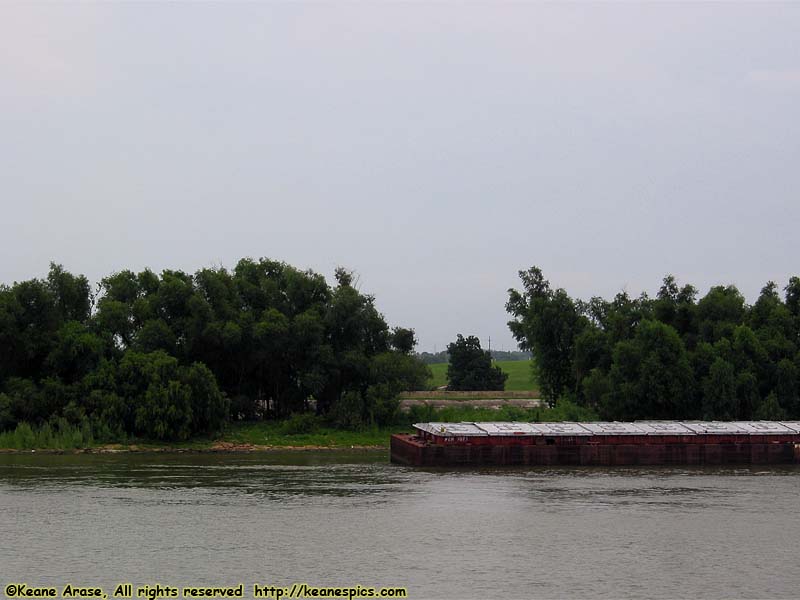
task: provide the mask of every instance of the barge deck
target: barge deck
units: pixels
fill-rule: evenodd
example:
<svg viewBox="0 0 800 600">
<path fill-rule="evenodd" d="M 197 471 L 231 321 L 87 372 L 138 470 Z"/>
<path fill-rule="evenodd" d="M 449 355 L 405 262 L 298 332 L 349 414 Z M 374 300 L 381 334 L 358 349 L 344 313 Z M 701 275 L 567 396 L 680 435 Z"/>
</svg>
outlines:
<svg viewBox="0 0 800 600">
<path fill-rule="evenodd" d="M 391 437 L 391 460 L 395 463 L 414 466 L 549 465 L 608 466 L 621 465 L 800 464 L 800 422 L 750 421 L 746 422 L 696 421 L 639 421 L 635 422 L 555 423 L 489 422 L 435 423 L 417 423 L 413 434 L 396 434 Z"/>
</svg>

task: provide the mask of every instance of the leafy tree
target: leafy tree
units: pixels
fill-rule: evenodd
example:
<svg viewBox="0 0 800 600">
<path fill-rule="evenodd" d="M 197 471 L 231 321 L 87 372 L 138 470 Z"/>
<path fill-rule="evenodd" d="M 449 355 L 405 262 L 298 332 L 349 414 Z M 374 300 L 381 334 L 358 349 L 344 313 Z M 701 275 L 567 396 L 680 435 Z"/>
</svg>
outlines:
<svg viewBox="0 0 800 600">
<path fill-rule="evenodd" d="M 710 367 L 709 374 L 702 383 L 703 387 L 703 416 L 707 419 L 734 419 L 739 412 L 736 391 L 736 380 L 733 366 L 722 358 L 717 358 Z"/>
<path fill-rule="evenodd" d="M 592 370 L 596 370 L 600 373 L 607 373 L 611 365 L 611 350 L 608 337 L 598 326 L 588 325 L 581 333 L 576 336 L 574 347 L 575 380 L 582 383 Z M 582 398 L 583 394 L 578 394 L 578 401 Z M 595 379 L 599 376 L 595 374 Z"/>
<path fill-rule="evenodd" d="M 497 366 L 493 366 L 490 352 L 481 349 L 479 338 L 474 336 L 464 337 L 459 333 L 456 341 L 448 345 L 448 353 L 450 357 L 447 374 L 449 388 L 453 390 L 503 390 L 508 375 Z"/>
<path fill-rule="evenodd" d="M 776 378 L 775 393 L 779 404 L 791 414 L 798 414 L 800 400 L 798 397 L 798 370 L 794 363 L 787 359 L 783 359 L 777 364 L 776 373 Z"/>
<path fill-rule="evenodd" d="M 633 339 L 621 342 L 615 347 L 610 375 L 610 391 L 606 396 L 607 401 L 601 408 L 601 414 L 608 419 L 667 419 L 684 418 L 697 410 L 687 403 L 692 397 L 693 378 L 686 351 L 680 338 L 674 328 L 659 322 L 647 320 L 641 323 Z"/>
<path fill-rule="evenodd" d="M 788 285 L 784 288 L 785 292 L 785 303 L 788 310 L 795 318 L 800 317 L 800 277 L 795 276 L 790 278 Z"/>
<path fill-rule="evenodd" d="M 82 379 L 96 368 L 104 354 L 105 348 L 102 339 L 89 330 L 87 326 L 77 321 L 68 321 L 58 329 L 45 362 L 46 368 L 41 374 L 47 373 L 58 377 L 64 381 L 70 383 L 78 381 Z"/>
<path fill-rule="evenodd" d="M 51 262 L 47 280 L 47 285 L 53 295 L 56 309 L 62 322 L 71 321 L 86 323 L 89 318 L 92 305 L 92 296 L 88 280 L 84 275 L 76 276 L 64 270 L 63 266 Z"/>
<path fill-rule="evenodd" d="M 142 324 L 141 328 L 134 334 L 131 347 L 140 352 L 154 352 L 160 350 L 172 355 L 177 354 L 177 339 L 175 333 L 163 319 L 149 319 Z"/>
<path fill-rule="evenodd" d="M 577 387 L 573 362 L 576 336 L 588 325 L 588 319 L 579 313 L 578 307 L 562 289 L 552 290 L 538 267 L 532 267 L 527 271 L 519 271 L 523 286 L 522 292 L 510 288 L 506 309 L 515 318 L 507 324 L 522 350 L 531 350 L 535 358 L 541 390 L 550 404 L 554 405 L 563 392 Z"/>
<path fill-rule="evenodd" d="M 760 403 L 760 397 L 757 378 L 752 372 L 746 371 L 742 371 L 737 374 L 736 379 L 736 397 L 738 401 L 739 409 L 738 419 L 751 419 Z"/>
<path fill-rule="evenodd" d="M 0 431 L 12 430 L 17 426 L 18 422 L 12 402 L 11 398 L 7 395 L 3 393 L 0 393 Z"/>
<path fill-rule="evenodd" d="M 611 390 L 611 387 L 608 375 L 601 368 L 593 368 L 586 377 L 582 378 L 582 396 L 584 403 L 596 410 L 601 406 L 608 403 L 607 397 Z"/>
<path fill-rule="evenodd" d="M 724 337 L 730 336 L 736 326 L 741 323 L 745 315 L 745 302 L 743 297 L 735 286 L 717 286 L 711 288 L 708 294 L 698 302 L 697 313 L 700 335 L 703 340 L 713 343 Z"/>
<path fill-rule="evenodd" d="M 696 345 L 696 315 L 697 309 L 695 300 L 697 293 L 696 287 L 688 284 L 680 288 L 672 275 L 668 275 L 664 279 L 661 287 L 653 304 L 653 318 L 675 328 L 684 341 L 687 349 L 691 350 Z"/>
<path fill-rule="evenodd" d="M 207 366 L 202 363 L 195 363 L 182 369 L 179 376 L 181 381 L 189 390 L 192 407 L 192 416 L 191 429 L 193 433 L 216 433 L 221 431 L 229 416 L 230 402 L 219 389 L 213 374 Z"/>
<path fill-rule="evenodd" d="M 771 392 L 767 397 L 758 407 L 754 415 L 757 420 L 782 420 L 786 418 L 786 412 L 780 404 L 775 393 Z"/>
<path fill-rule="evenodd" d="M 417 343 L 414 330 L 400 327 L 397 327 L 392 330 L 391 341 L 392 347 L 404 354 L 410 354 L 413 350 Z"/>
</svg>

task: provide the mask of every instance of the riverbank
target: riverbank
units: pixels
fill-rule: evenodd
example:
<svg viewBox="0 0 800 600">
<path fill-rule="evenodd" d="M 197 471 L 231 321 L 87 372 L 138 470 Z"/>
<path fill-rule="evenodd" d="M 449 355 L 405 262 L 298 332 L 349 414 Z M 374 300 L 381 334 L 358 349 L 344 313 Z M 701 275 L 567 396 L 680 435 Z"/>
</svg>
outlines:
<svg viewBox="0 0 800 600">
<path fill-rule="evenodd" d="M 404 421 L 389 427 L 376 427 L 353 431 L 331 427 L 322 419 L 309 414 L 299 415 L 279 421 L 240 422 L 228 424 L 222 434 L 211 437 L 201 437 L 179 442 L 169 442 L 132 438 L 119 440 L 95 439 L 88 424 L 79 428 L 64 424 L 61 429 L 44 426 L 36 429 L 22 423 L 16 430 L 0 433 L 0 453 L 40 452 L 47 453 L 93 453 L 154 452 L 256 452 L 276 450 L 388 450 L 391 434 L 410 432 L 412 422 L 511 421 L 594 421 L 598 418 L 591 410 L 563 401 L 555 408 L 525 408 L 510 406 L 495 408 L 464 406 L 438 408 L 430 404 L 415 407 L 404 417 Z"/>
<path fill-rule="evenodd" d="M 228 426 L 222 435 L 212 438 L 199 438 L 183 442 L 167 443 L 149 440 L 130 439 L 122 443 L 108 443 L 101 441 L 81 441 L 77 443 L 56 439 L 50 442 L 39 440 L 35 437 L 24 440 L 12 440 L 17 447 L 4 447 L 0 443 L 0 454 L 34 453 L 53 454 L 104 454 L 137 453 L 224 453 L 265 452 L 276 450 L 307 451 L 347 450 L 388 450 L 390 436 L 394 433 L 406 432 L 408 428 L 403 426 L 370 429 L 362 431 L 351 431 L 322 427 L 306 432 L 287 432 L 287 421 L 277 422 L 236 423 Z"/>
<path fill-rule="evenodd" d="M 50 448 L 28 449 L 0 448 L 0 455 L 31 454 L 56 455 L 70 454 L 74 455 L 87 454 L 97 455 L 108 454 L 144 453 L 157 454 L 161 453 L 176 454 L 208 454 L 269 452 L 280 451 L 302 452 L 331 451 L 389 451 L 388 437 L 386 443 L 370 445 L 352 445 L 348 446 L 339 444 L 325 445 L 296 444 L 288 445 L 240 444 L 220 441 L 207 446 L 201 445 L 156 445 L 144 443 L 140 444 L 102 444 L 79 448 Z"/>
</svg>

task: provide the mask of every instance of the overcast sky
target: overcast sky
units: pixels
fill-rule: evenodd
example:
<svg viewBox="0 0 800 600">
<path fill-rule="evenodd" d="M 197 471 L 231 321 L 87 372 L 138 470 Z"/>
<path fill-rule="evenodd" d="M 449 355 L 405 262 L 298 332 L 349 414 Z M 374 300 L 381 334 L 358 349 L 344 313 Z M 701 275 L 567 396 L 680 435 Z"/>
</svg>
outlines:
<svg viewBox="0 0 800 600">
<path fill-rule="evenodd" d="M 277 258 L 331 277 L 337 264 L 356 270 L 361 290 L 373 294 L 390 324 L 415 327 L 422 350 L 443 349 L 459 332 L 491 339 L 494 348 L 513 349 L 503 305 L 519 270 L 538 264 L 553 284 L 576 296 L 654 293 L 667 272 L 702 289 L 721 283 L 736 283 L 751 303 L 767 279 L 784 286 L 790 274 L 800 274 L 800 3 L 701 4 L 299 3 L 221 4 L 1 4 L 0 23 L 0 282 L 43 276 L 51 260 L 95 280 L 118 269 L 232 267 L 241 256 Z"/>
</svg>

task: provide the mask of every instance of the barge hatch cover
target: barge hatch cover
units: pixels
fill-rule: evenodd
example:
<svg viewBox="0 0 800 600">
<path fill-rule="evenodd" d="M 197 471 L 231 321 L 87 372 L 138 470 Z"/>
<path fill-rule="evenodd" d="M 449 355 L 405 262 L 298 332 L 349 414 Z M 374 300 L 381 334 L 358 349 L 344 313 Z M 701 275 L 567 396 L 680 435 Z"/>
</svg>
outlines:
<svg viewBox="0 0 800 600">
<path fill-rule="evenodd" d="M 674 421 L 637 421 L 636 425 L 644 431 L 646 435 L 661 435 L 670 436 L 679 435 L 683 436 L 688 435 L 696 435 L 696 433 L 680 422 Z"/>
<path fill-rule="evenodd" d="M 742 422 L 703 421 L 696 422 L 682 422 L 685 426 L 698 434 L 710 434 L 733 435 L 748 434 L 753 433 L 753 429 L 747 429 Z"/>
<path fill-rule="evenodd" d="M 451 436 L 463 437 L 482 436 L 488 436 L 487 432 L 479 427 L 474 423 L 465 422 L 459 423 L 453 423 L 434 422 L 430 423 L 419 423 L 412 425 L 417 429 L 433 435 L 446 437 Z"/>
<path fill-rule="evenodd" d="M 541 436 L 543 433 L 534 428 L 533 424 L 524 422 L 481 422 L 474 424 L 484 430 L 488 435 L 495 436 L 513 436 L 524 435 L 528 436 L 535 435 Z"/>
<path fill-rule="evenodd" d="M 781 423 L 768 421 L 762 421 L 758 422 L 734 422 L 734 424 L 747 430 L 748 433 L 757 434 L 787 434 L 791 435 L 796 433 L 793 429 Z"/>
<path fill-rule="evenodd" d="M 594 434 L 579 423 L 571 422 L 561 422 L 559 423 L 532 423 L 533 428 L 545 435 L 550 436 L 589 436 Z"/>
<path fill-rule="evenodd" d="M 635 423 L 625 422 L 588 422 L 581 425 L 596 435 L 644 435 L 646 432 Z"/>
</svg>

